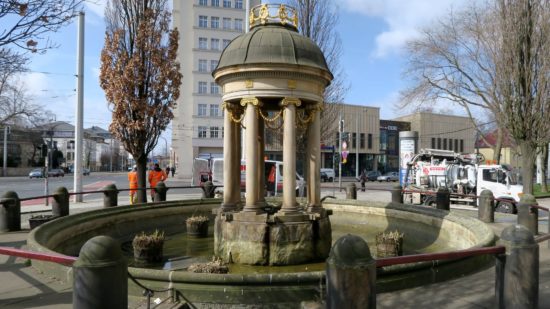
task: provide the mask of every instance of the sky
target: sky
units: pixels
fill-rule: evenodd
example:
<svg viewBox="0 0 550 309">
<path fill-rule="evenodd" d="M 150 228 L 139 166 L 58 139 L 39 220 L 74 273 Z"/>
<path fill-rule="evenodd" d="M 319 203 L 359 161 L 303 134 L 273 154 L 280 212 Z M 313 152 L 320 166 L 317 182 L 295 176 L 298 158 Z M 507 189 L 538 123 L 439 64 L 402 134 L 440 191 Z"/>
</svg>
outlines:
<svg viewBox="0 0 550 309">
<path fill-rule="evenodd" d="M 342 41 L 342 56 L 341 63 L 349 88 L 343 103 L 380 107 L 380 119 L 390 119 L 410 112 L 396 109 L 395 105 L 399 100 L 399 92 L 408 84 L 402 73 L 406 63 L 406 56 L 403 51 L 403 47 L 407 41 L 416 37 L 422 27 L 427 27 L 438 18 L 446 15 L 451 8 L 455 9 L 465 4 L 467 0 L 332 0 L 337 7 L 339 14 L 339 22 L 337 29 Z M 76 100 L 76 69 L 77 21 L 50 36 L 50 40 L 59 46 L 43 55 L 33 55 L 29 73 L 23 78 L 28 89 L 38 103 L 56 114 L 56 119 L 74 124 Z M 100 52 L 103 46 L 105 28 L 103 20 L 104 0 L 86 1 L 85 8 L 84 122 L 84 128 L 94 125 L 107 128 L 111 119 L 111 113 L 107 105 L 103 91 L 99 85 Z M 170 142 L 170 132 L 165 132 L 164 137 Z M 158 144 L 164 144 L 161 138 Z"/>
</svg>

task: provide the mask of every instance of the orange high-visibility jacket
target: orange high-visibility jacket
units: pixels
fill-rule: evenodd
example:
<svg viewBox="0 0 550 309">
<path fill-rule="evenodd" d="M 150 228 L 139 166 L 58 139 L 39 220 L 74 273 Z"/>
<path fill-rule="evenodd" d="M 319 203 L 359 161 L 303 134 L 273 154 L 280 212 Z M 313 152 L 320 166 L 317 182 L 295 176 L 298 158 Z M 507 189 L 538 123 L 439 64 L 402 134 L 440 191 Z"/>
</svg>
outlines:
<svg viewBox="0 0 550 309">
<path fill-rule="evenodd" d="M 132 171 L 128 173 L 129 188 L 132 189 L 137 189 L 138 187 L 138 178 L 137 173 L 136 171 Z M 129 192 L 134 193 L 136 192 L 136 190 L 132 190 Z"/>
<path fill-rule="evenodd" d="M 163 181 L 167 179 L 167 177 L 166 173 L 162 170 L 153 170 L 149 172 L 148 179 L 151 187 L 156 187 L 156 186 L 159 181 Z"/>
</svg>

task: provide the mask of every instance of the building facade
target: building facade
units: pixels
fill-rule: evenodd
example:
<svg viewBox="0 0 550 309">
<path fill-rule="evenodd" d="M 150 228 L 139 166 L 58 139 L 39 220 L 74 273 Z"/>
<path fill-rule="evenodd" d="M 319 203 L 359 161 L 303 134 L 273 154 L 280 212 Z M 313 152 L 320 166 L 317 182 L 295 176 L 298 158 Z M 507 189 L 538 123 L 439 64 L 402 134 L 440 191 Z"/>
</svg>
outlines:
<svg viewBox="0 0 550 309">
<path fill-rule="evenodd" d="M 197 157 L 210 157 L 223 156 L 223 111 L 221 107 L 221 90 L 211 75 L 217 66 L 222 50 L 236 37 L 245 31 L 245 0 L 190 0 L 188 1 L 173 1 L 173 25 L 179 29 L 180 35 L 178 58 L 183 76 L 180 94 L 175 110 L 172 129 L 172 149 L 179 178 L 191 178 L 193 159 Z M 259 4 L 258 0 L 251 2 L 251 6 Z"/>
<path fill-rule="evenodd" d="M 404 131 L 411 131 L 411 124 L 408 122 L 388 120 L 380 120 L 380 153 L 378 157 L 378 170 L 382 173 L 399 171 L 399 132 Z"/>
<path fill-rule="evenodd" d="M 419 145 L 418 149 L 430 148 L 435 149 L 449 150 L 461 153 L 473 153 L 476 133 L 473 125 L 468 117 L 461 116 L 437 114 L 429 112 L 418 112 L 416 113 L 396 118 L 395 120 L 399 121 L 410 122 L 410 131 L 417 131 L 419 135 Z"/>
</svg>

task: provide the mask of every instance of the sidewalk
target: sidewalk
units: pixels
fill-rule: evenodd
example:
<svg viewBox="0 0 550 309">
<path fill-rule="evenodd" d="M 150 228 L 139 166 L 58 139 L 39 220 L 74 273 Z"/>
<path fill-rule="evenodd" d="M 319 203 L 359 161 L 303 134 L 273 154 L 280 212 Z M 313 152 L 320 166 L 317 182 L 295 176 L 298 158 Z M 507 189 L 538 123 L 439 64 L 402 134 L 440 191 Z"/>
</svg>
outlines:
<svg viewBox="0 0 550 309">
<path fill-rule="evenodd" d="M 436 284 L 384 294 L 377 294 L 377 308 L 494 308 L 494 285 L 495 271 L 493 267 L 484 271 L 458 279 Z M 5 256 L 0 254 L 0 308 L 36 308 L 67 309 L 72 308 L 72 287 L 68 284 L 49 278 L 30 267 L 27 259 Z M 550 251 L 547 244 L 543 242 L 540 246 L 539 308 L 550 308 Z M 26 211 L 22 216 L 23 231 L 0 234 L 0 246 L 24 248 L 28 232 L 28 218 L 33 213 Z M 102 199 L 95 199 L 80 203 L 71 203 L 70 212 L 74 213 L 96 209 L 102 207 Z M 391 198 L 389 192 L 371 190 L 366 192 L 358 192 L 358 199 L 387 201 Z M 515 222 L 515 216 L 511 215 L 496 214 L 496 223 L 490 225 L 499 236 L 503 228 Z M 145 297 L 129 297 L 129 308 L 145 308 Z M 478 217 L 474 207 L 464 206 L 452 210 L 471 216 Z M 168 194 L 169 200 L 184 198 L 191 198 L 183 194 Z M 119 205 L 125 205 L 129 201 L 127 196 L 119 195 Z M 49 211 L 52 209 L 44 206 L 32 206 L 34 211 Z M 545 218 L 539 228 L 542 233 L 548 231 Z M 550 199 L 539 200 L 539 204 L 546 206 L 550 205 Z M 344 197 L 346 192 L 336 192 L 336 197 Z M 21 210 L 29 210 L 30 205 Z M 323 191 L 323 196 L 330 193 Z M 194 197 L 200 197 L 199 193 Z"/>
</svg>

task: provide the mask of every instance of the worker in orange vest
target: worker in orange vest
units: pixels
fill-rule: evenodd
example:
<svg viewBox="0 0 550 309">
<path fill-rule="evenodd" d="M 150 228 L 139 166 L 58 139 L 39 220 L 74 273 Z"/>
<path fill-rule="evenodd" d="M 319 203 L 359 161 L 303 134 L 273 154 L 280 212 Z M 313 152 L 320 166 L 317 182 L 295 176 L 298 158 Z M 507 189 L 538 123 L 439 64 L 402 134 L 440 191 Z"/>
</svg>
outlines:
<svg viewBox="0 0 550 309">
<path fill-rule="evenodd" d="M 134 204 L 136 201 L 136 190 L 138 187 L 138 182 L 137 167 L 134 165 L 132 169 L 128 174 L 129 187 L 130 191 L 129 190 L 130 200 L 130 204 Z"/>
<path fill-rule="evenodd" d="M 149 172 L 148 179 L 151 188 L 153 188 L 155 188 L 158 182 L 160 181 L 164 181 L 168 178 L 167 177 L 166 173 L 159 166 L 159 164 L 154 164 L 154 169 Z M 151 197 L 154 202 L 154 193 L 155 193 L 154 189 L 152 189 L 151 192 Z"/>
</svg>

